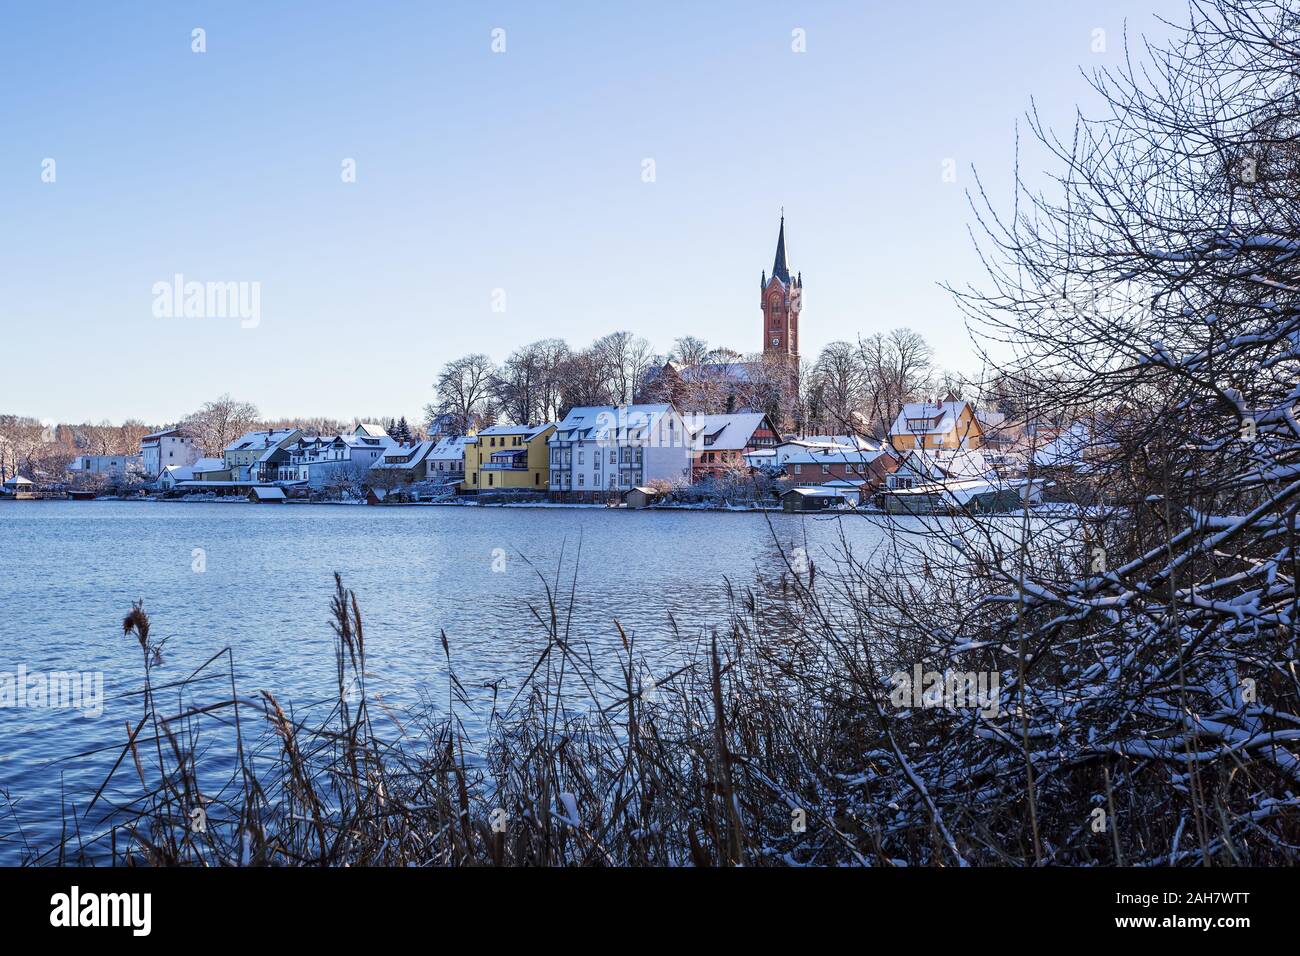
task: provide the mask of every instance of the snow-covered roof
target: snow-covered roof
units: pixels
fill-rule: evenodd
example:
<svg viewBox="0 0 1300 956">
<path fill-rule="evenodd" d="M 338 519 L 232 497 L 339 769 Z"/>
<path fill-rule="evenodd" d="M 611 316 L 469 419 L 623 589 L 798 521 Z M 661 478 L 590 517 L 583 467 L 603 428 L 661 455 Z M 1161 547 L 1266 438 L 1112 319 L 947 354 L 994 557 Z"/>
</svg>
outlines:
<svg viewBox="0 0 1300 956">
<path fill-rule="evenodd" d="M 396 446 L 386 449 L 383 458 L 373 465 L 371 469 L 380 469 L 403 470 L 417 466 L 429 456 L 437 444 L 431 440 L 424 440 L 410 446 Z"/>
<path fill-rule="evenodd" d="M 1044 467 L 1083 467 L 1085 453 L 1095 443 L 1087 426 L 1080 422 L 1076 422 L 1055 438 L 1034 451 L 1034 461 L 1036 465 Z"/>
<path fill-rule="evenodd" d="M 298 432 L 298 429 L 279 429 L 247 432 L 226 446 L 225 452 L 232 452 L 261 449 L 276 445 L 291 437 Z"/>
<path fill-rule="evenodd" d="M 890 435 L 939 435 L 946 434 L 954 430 L 963 410 L 970 405 L 965 401 L 949 401 L 936 403 L 906 403 L 899 413 L 890 429 Z"/>
<path fill-rule="evenodd" d="M 846 447 L 827 446 L 810 448 L 794 452 L 784 458 L 783 464 L 868 464 L 889 453 L 883 449 L 857 450 Z"/>
<path fill-rule="evenodd" d="M 831 482 L 822 485 L 792 488 L 784 494 L 795 494 L 806 497 L 844 497 L 849 490 L 841 486 L 832 486 Z"/>
<path fill-rule="evenodd" d="M 573 441 L 637 441 L 647 436 L 673 408 L 667 404 L 641 404 L 620 406 L 589 406 L 573 408 L 558 425 L 555 432 L 549 439 L 550 443 Z"/>
<path fill-rule="evenodd" d="M 286 500 L 285 492 L 280 487 L 266 487 L 258 486 L 251 489 L 250 494 L 262 500 Z"/>
<path fill-rule="evenodd" d="M 881 447 L 882 443 L 860 435 L 810 435 L 788 439 L 780 444 L 798 445 L 813 447 L 826 446 L 871 449 Z"/>
<path fill-rule="evenodd" d="M 478 437 L 489 436 L 523 436 L 529 440 L 553 427 L 552 423 L 545 423 L 537 425 L 519 425 L 505 424 L 495 425 L 478 431 Z"/>
<path fill-rule="evenodd" d="M 979 450 L 958 448 L 959 449 L 913 449 L 904 460 L 904 466 L 919 474 L 938 480 L 982 478 L 994 472 Z"/>
<path fill-rule="evenodd" d="M 970 478 L 929 483 L 909 488 L 888 489 L 884 493 L 902 498 L 906 498 L 933 495 L 950 502 L 964 506 L 977 496 L 993 493 L 1012 491 L 1019 491 L 1024 488 L 1041 489 L 1043 483 L 1039 481 L 1031 482 L 1026 479 L 1001 479 L 995 478 Z"/>
<path fill-rule="evenodd" d="M 381 425 L 374 423 L 359 423 L 352 432 L 353 435 L 365 435 L 369 437 L 378 438 L 388 437 L 386 429 Z"/>
<path fill-rule="evenodd" d="M 22 475 L 15 475 L 4 481 L 3 484 L 8 485 L 29 485 L 34 483 Z"/>
<path fill-rule="evenodd" d="M 447 437 L 440 439 L 430 453 L 430 457 L 435 460 L 463 459 L 466 443 L 472 444 L 473 440 L 465 436 Z"/>
<path fill-rule="evenodd" d="M 379 436 L 364 435 L 353 433 L 354 434 L 337 436 L 337 440 L 341 441 L 351 448 L 364 448 L 385 449 L 396 446 L 397 442 L 386 434 Z"/>
<path fill-rule="evenodd" d="M 141 437 L 142 444 L 146 442 L 157 441 L 165 437 L 175 437 L 180 438 L 191 437 L 183 429 L 173 428 L 147 434 Z"/>
<path fill-rule="evenodd" d="M 767 421 L 765 413 L 744 412 L 730 414 L 686 416 L 687 424 L 695 434 L 695 445 L 697 449 L 716 450 L 742 450 L 750 444 L 754 434 Z"/>
</svg>

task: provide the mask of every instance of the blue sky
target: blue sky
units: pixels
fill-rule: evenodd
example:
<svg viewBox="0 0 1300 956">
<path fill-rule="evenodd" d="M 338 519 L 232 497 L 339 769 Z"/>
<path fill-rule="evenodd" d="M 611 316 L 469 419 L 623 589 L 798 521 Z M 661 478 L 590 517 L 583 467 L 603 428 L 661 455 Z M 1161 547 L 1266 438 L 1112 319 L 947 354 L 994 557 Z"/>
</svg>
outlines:
<svg viewBox="0 0 1300 956">
<path fill-rule="evenodd" d="M 806 279 L 802 347 L 810 357 L 825 343 L 907 324 L 927 335 L 944 367 L 975 370 L 961 316 L 937 283 L 976 281 L 981 273 L 967 233 L 970 165 L 1005 195 L 1016 123 L 1034 96 L 1045 115 L 1068 124 L 1075 105 L 1095 102 L 1079 71 L 1118 62 L 1123 31 L 1164 33 L 1154 14 L 1177 17 L 1183 6 L 1169 0 L 1129 2 L 697 3 L 25 3 L 0 1 L 0 410 L 54 420 L 173 421 L 224 391 L 257 404 L 266 415 L 419 415 L 441 363 L 471 351 L 502 358 L 517 344 L 552 335 L 579 346 L 612 329 L 631 329 L 664 350 L 685 333 L 748 352 L 760 348 L 759 271 L 771 268 L 779 208 L 785 206 L 790 262 Z M 260 321 L 252 329 L 231 318 L 156 317 L 152 287 L 180 273 L 188 280 L 260 283 Z M 191 52 L 193 28 L 205 29 L 207 53 Z M 505 29 L 506 52 L 491 52 L 493 29 Z M 806 53 L 792 52 L 792 30 L 806 31 Z M 345 159 L 356 161 L 356 182 L 342 182 Z M 1106 52 L 1093 52 L 1094 30 L 1106 30 Z M 55 160 L 55 182 L 42 182 L 43 160 Z M 946 159 L 956 161 L 957 182 L 942 181 Z M 505 313 L 493 311 L 493 290 L 505 290 Z M 655 161 L 655 182 L 643 182 L 643 160 Z"/>
</svg>

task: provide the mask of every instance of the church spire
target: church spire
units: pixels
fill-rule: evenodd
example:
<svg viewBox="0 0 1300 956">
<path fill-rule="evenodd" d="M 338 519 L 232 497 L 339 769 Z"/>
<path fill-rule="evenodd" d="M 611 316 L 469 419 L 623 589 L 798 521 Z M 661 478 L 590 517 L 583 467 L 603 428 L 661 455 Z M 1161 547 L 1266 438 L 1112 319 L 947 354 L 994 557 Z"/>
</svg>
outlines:
<svg viewBox="0 0 1300 956">
<path fill-rule="evenodd" d="M 776 251 L 773 269 L 773 276 L 780 279 L 786 285 L 790 285 L 790 276 L 787 264 L 784 231 L 784 217 L 782 212 L 780 223 L 780 227 Z"/>
</svg>

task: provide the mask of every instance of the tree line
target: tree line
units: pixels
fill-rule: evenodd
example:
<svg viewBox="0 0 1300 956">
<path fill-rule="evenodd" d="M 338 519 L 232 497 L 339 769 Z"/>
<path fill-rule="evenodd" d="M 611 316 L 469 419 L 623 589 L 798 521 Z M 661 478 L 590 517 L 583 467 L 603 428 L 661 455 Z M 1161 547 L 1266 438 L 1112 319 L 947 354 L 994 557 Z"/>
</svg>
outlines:
<svg viewBox="0 0 1300 956">
<path fill-rule="evenodd" d="M 854 431 L 883 434 L 904 402 L 972 392 L 971 381 L 938 368 L 932 348 L 921 334 L 906 327 L 828 344 L 815 359 L 793 365 L 781 357 L 741 353 L 694 336 L 678 337 L 666 354 L 656 352 L 647 340 L 628 331 L 609 332 L 584 348 L 573 348 L 561 338 L 545 338 L 517 348 L 499 363 L 483 352 L 466 355 L 446 363 L 436 375 L 434 400 L 425 407 L 425 424 L 430 431 L 462 434 L 500 421 L 522 424 L 559 420 L 571 407 L 669 401 L 681 411 L 716 415 L 743 410 L 764 411 L 781 429 L 805 433 Z"/>
<path fill-rule="evenodd" d="M 224 395 L 206 403 L 177 421 L 151 424 L 132 418 L 118 425 L 110 422 L 49 424 L 28 416 L 0 413 L 0 481 L 17 474 L 47 481 L 61 481 L 76 458 L 88 455 L 139 455 L 141 440 L 147 435 L 168 428 L 181 428 L 193 436 L 206 455 L 216 457 L 239 436 L 253 430 L 297 428 L 310 435 L 331 435 L 349 432 L 363 422 L 380 424 L 392 438 L 409 443 L 428 437 L 423 428 L 409 425 L 405 416 L 357 416 L 349 421 L 326 417 L 264 418 L 255 404 Z"/>
</svg>

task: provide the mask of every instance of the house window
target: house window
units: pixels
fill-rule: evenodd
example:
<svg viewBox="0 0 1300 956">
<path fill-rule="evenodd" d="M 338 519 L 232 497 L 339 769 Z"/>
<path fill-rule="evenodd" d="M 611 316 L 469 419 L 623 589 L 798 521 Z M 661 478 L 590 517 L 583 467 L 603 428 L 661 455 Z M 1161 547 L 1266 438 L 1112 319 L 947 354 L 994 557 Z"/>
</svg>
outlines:
<svg viewBox="0 0 1300 956">
<path fill-rule="evenodd" d="M 821 467 L 821 471 L 824 476 L 830 474 L 830 469 L 829 465 L 823 464 Z"/>
<path fill-rule="evenodd" d="M 612 465 L 616 464 L 616 450 L 611 449 L 609 453 L 609 463 Z"/>
<path fill-rule="evenodd" d="M 577 477 L 577 483 L 579 487 L 584 485 L 585 474 L 579 473 Z"/>
<path fill-rule="evenodd" d="M 794 474 L 798 475 L 801 474 L 801 464 L 794 464 Z"/>
</svg>

